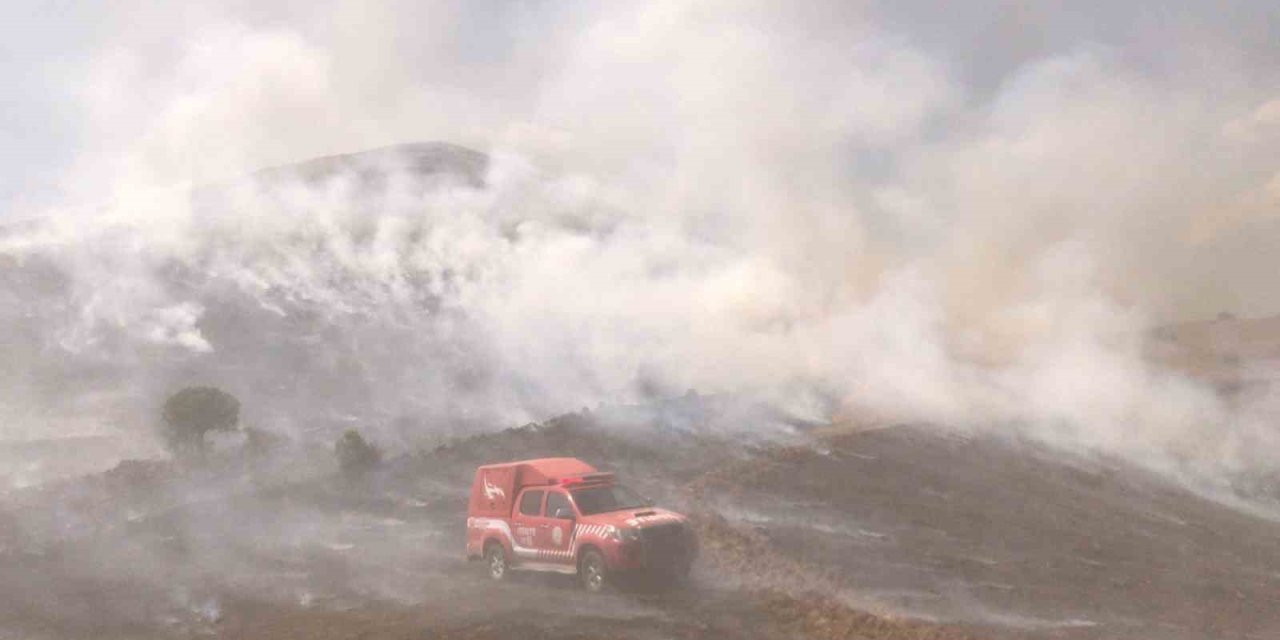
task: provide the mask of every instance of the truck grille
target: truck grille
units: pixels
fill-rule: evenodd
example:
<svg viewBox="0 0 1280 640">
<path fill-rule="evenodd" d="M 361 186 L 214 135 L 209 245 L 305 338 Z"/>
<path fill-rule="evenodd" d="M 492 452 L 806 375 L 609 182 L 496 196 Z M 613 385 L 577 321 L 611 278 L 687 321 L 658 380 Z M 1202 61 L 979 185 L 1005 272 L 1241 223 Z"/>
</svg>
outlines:
<svg viewBox="0 0 1280 640">
<path fill-rule="evenodd" d="M 691 542 L 683 524 L 678 522 L 674 522 L 641 528 L 641 535 L 646 563 L 652 566 L 672 566 L 687 562 L 691 552 Z"/>
</svg>

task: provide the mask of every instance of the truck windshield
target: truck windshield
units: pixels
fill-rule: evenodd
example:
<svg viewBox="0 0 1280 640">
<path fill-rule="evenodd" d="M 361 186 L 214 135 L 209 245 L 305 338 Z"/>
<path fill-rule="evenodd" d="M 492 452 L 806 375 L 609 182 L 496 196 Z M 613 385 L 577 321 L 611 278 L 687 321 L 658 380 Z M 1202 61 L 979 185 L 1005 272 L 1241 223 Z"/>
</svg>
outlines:
<svg viewBox="0 0 1280 640">
<path fill-rule="evenodd" d="M 622 485 L 605 485 L 571 490 L 574 501 L 582 515 L 591 515 L 606 512 L 646 506 L 645 500 L 632 490 Z"/>
</svg>

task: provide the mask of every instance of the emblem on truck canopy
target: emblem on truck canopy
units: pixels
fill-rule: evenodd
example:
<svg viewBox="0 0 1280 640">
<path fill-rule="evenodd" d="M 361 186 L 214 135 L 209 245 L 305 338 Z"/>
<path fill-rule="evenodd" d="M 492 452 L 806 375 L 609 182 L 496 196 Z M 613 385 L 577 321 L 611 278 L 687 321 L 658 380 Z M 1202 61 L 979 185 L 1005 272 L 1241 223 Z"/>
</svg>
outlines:
<svg viewBox="0 0 1280 640">
<path fill-rule="evenodd" d="M 505 492 L 502 488 L 491 483 L 487 475 L 485 475 L 483 482 L 483 491 L 487 499 L 493 500 L 496 498 L 500 498 L 505 499 Z"/>
</svg>

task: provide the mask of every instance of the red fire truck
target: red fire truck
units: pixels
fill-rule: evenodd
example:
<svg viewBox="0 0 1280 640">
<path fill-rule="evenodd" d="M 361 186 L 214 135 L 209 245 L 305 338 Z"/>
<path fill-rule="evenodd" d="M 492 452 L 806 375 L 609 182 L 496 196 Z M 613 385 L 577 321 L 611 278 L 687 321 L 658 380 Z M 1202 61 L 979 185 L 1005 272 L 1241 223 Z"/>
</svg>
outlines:
<svg viewBox="0 0 1280 640">
<path fill-rule="evenodd" d="M 547 458 L 481 466 L 477 469 L 471 491 L 467 524 L 466 552 L 469 560 L 483 559 L 490 577 L 500 581 L 513 569 L 576 574 L 586 589 L 599 592 L 618 573 L 645 572 L 679 580 L 686 576 L 697 552 L 696 540 L 684 515 L 653 507 L 632 490 L 616 482 L 613 473 L 604 473 L 576 458 Z"/>
</svg>

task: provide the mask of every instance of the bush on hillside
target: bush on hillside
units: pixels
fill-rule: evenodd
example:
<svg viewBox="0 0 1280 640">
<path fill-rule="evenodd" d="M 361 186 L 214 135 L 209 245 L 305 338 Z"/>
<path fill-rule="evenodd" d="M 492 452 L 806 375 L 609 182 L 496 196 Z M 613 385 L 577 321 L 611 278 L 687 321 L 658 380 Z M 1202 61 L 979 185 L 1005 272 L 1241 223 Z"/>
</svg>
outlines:
<svg viewBox="0 0 1280 640">
<path fill-rule="evenodd" d="M 369 444 L 357 430 L 349 429 L 336 441 L 334 451 L 340 468 L 345 475 L 358 475 L 377 467 L 382 461 L 382 453 L 376 446 Z"/>
<path fill-rule="evenodd" d="M 162 411 L 162 417 L 166 428 L 164 434 L 167 445 L 174 454 L 203 454 L 206 446 L 205 435 L 213 431 L 234 431 L 239 425 L 240 402 L 231 394 L 213 387 L 196 386 L 184 388 L 166 399 Z"/>
</svg>

